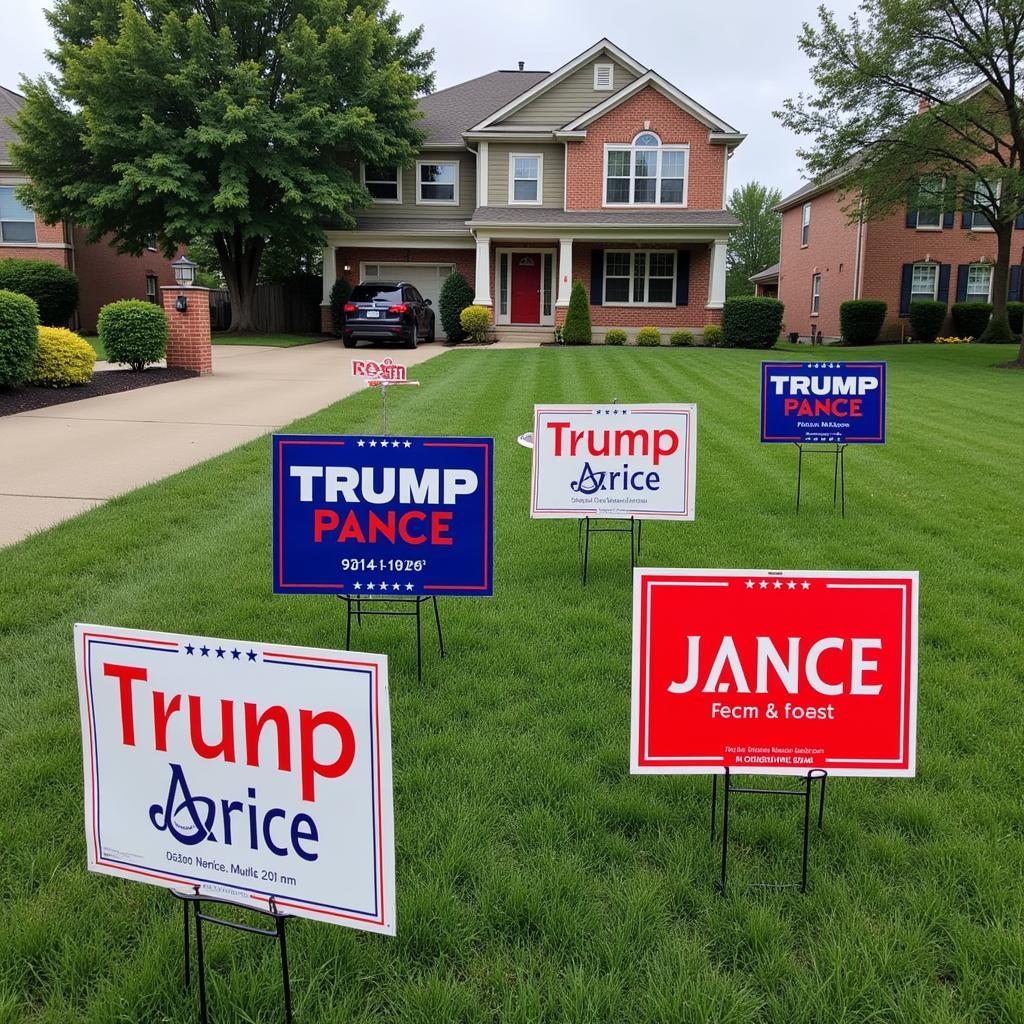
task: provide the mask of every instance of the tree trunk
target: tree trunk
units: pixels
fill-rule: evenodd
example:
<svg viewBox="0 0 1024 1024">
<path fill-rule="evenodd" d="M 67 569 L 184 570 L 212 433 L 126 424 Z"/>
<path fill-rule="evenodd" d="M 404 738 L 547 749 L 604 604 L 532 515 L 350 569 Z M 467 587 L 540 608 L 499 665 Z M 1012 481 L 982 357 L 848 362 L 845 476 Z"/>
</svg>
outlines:
<svg viewBox="0 0 1024 1024">
<path fill-rule="evenodd" d="M 1013 221 L 996 223 L 994 227 L 997 238 L 997 255 L 992 274 L 992 299 L 993 311 L 988 326 L 977 340 L 979 342 L 1004 342 L 1012 340 L 1007 313 L 1007 304 Z"/>
<path fill-rule="evenodd" d="M 255 312 L 255 298 L 260 265 L 265 243 L 261 237 L 243 238 L 237 229 L 232 236 L 218 234 L 214 240 L 220 260 L 221 270 L 226 282 L 231 309 L 231 322 L 228 333 L 236 334 L 256 331 Z"/>
</svg>

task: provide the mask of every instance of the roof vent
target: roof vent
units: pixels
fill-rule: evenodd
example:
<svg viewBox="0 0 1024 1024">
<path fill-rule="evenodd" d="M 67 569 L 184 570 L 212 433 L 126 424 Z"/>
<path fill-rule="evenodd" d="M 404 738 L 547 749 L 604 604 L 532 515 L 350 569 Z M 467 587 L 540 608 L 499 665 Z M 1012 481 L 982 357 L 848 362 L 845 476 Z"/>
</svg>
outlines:
<svg viewBox="0 0 1024 1024">
<path fill-rule="evenodd" d="M 518 64 L 518 69 L 521 73 L 524 70 L 525 62 L 523 61 L 519 61 Z"/>
</svg>

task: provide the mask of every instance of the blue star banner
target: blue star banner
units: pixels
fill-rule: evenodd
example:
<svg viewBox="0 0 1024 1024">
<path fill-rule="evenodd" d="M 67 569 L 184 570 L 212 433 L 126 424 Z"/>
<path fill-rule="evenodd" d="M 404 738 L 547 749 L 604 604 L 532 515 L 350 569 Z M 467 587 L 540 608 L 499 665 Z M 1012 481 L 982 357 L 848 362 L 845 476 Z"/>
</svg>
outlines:
<svg viewBox="0 0 1024 1024">
<path fill-rule="evenodd" d="M 273 435 L 273 588 L 275 593 L 331 593 L 359 597 L 458 596 L 491 596 L 493 588 L 493 439 L 476 437 L 401 437 L 310 435 Z"/>
</svg>

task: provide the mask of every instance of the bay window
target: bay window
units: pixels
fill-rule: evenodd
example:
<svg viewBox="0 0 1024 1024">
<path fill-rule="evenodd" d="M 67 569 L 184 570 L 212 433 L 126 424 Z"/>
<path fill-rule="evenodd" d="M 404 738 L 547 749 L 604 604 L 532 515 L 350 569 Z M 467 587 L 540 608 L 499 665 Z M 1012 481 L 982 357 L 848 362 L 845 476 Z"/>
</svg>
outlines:
<svg viewBox="0 0 1024 1024">
<path fill-rule="evenodd" d="M 912 269 L 910 301 L 935 300 L 937 296 L 938 276 L 938 264 L 932 263 L 914 264 Z"/>
<path fill-rule="evenodd" d="M 605 251 L 604 304 L 674 305 L 676 272 L 676 252 L 671 250 L 649 251 Z"/>
<path fill-rule="evenodd" d="M 459 161 L 439 161 L 437 162 L 418 162 L 417 167 L 417 190 L 416 203 L 423 204 L 458 205 L 458 181 Z"/>
<path fill-rule="evenodd" d="M 376 166 L 370 165 L 363 165 L 363 182 L 376 203 L 401 203 L 401 184 L 400 169 L 395 165 Z"/>
<path fill-rule="evenodd" d="M 0 241 L 7 242 L 36 243 L 35 219 L 33 211 L 18 199 L 13 186 L 2 186 L 0 190 Z"/>
<path fill-rule="evenodd" d="M 688 154 L 688 145 L 664 146 L 656 134 L 646 131 L 636 135 L 631 146 L 607 145 L 605 149 L 605 205 L 657 205 L 686 206 L 686 181 Z"/>
</svg>

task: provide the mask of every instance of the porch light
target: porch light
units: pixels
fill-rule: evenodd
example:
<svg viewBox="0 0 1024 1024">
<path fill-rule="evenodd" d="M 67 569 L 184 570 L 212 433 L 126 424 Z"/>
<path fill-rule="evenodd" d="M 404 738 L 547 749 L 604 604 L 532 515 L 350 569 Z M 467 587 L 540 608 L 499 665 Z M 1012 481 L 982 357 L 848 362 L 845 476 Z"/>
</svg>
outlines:
<svg viewBox="0 0 1024 1024">
<path fill-rule="evenodd" d="M 189 260 L 186 256 L 182 255 L 176 260 L 172 262 L 171 267 L 174 273 L 176 282 L 179 286 L 186 287 L 191 287 L 194 283 L 197 269 L 197 264 Z"/>
</svg>

